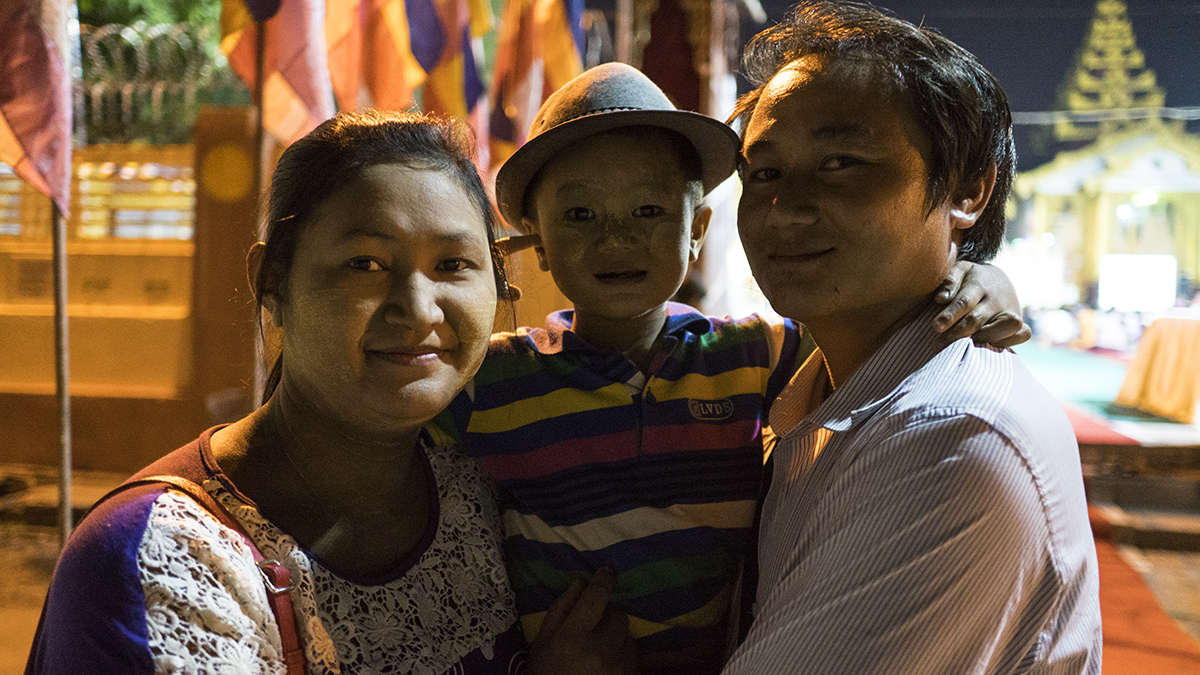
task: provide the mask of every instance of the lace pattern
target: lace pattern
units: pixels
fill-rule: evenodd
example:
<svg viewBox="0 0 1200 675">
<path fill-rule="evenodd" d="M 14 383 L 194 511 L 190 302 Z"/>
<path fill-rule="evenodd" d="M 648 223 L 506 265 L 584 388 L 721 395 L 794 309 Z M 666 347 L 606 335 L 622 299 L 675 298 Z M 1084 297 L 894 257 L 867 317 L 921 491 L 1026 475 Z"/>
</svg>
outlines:
<svg viewBox="0 0 1200 675">
<path fill-rule="evenodd" d="M 517 620 L 499 546 L 499 522 L 491 486 L 476 464 L 455 447 L 427 444 L 425 449 L 438 485 L 441 518 L 433 542 L 416 563 L 400 577 L 378 586 L 361 585 L 339 578 L 312 559 L 289 536 L 264 519 L 254 507 L 238 499 L 213 478 L 203 485 L 236 517 L 266 557 L 280 560 L 290 571 L 293 583 L 292 598 L 310 674 L 376 673 L 381 672 L 442 674 L 476 648 L 490 659 L 495 639 Z M 224 528 L 189 498 L 170 491 L 156 501 L 139 552 L 152 652 L 158 673 L 283 673 L 278 630 L 250 552 L 236 533 Z"/>
<path fill-rule="evenodd" d="M 189 498 L 170 491 L 156 500 L 137 556 L 144 594 L 149 641 L 156 673 L 266 673 L 284 675 L 279 633 L 268 604 L 266 592 L 250 552 L 238 535 L 211 518 L 205 509 Z"/>
</svg>

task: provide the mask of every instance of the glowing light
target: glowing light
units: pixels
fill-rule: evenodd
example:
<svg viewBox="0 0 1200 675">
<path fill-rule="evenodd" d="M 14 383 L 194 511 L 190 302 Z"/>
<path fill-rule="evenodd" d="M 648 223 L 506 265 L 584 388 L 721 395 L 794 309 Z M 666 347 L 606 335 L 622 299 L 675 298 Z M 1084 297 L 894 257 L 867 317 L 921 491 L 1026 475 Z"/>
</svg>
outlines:
<svg viewBox="0 0 1200 675">
<path fill-rule="evenodd" d="M 1131 220 L 1133 216 L 1133 207 L 1129 204 L 1122 204 L 1116 207 L 1116 211 L 1117 215 L 1120 220 Z"/>
<path fill-rule="evenodd" d="M 1051 247 L 1055 245 L 1056 240 L 1054 234 L 1050 232 L 1046 232 L 1041 235 L 1041 244 L 1046 247 Z"/>
<path fill-rule="evenodd" d="M 1171 255 L 1133 255 L 1107 254 L 1101 257 L 1099 268 L 1098 304 L 1101 309 L 1116 309 L 1120 311 L 1160 311 L 1174 306 L 1177 286 L 1177 259 Z"/>
<path fill-rule="evenodd" d="M 1149 206 L 1158 202 L 1158 196 L 1156 191 L 1152 189 L 1145 189 L 1133 195 L 1131 199 L 1132 204 L 1136 206 Z"/>
</svg>

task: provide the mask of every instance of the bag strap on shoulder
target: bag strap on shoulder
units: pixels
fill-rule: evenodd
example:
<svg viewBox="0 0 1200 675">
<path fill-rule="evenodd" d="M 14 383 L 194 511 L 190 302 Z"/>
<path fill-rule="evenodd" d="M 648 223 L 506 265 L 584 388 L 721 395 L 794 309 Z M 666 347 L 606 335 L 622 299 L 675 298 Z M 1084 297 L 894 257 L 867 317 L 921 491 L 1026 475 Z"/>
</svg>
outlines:
<svg viewBox="0 0 1200 675">
<path fill-rule="evenodd" d="M 147 476 L 127 481 L 102 497 L 92 508 L 111 497 L 130 488 L 147 485 L 163 485 L 165 489 L 173 488 L 186 494 L 201 505 L 221 523 L 239 534 L 251 552 L 263 579 L 270 605 L 280 632 L 284 661 L 288 675 L 303 675 L 306 671 L 306 661 L 298 636 L 298 629 L 289 592 L 291 588 L 290 573 L 286 567 L 277 560 L 264 558 L 261 552 L 235 518 L 198 483 L 183 477 L 163 474 Z"/>
</svg>

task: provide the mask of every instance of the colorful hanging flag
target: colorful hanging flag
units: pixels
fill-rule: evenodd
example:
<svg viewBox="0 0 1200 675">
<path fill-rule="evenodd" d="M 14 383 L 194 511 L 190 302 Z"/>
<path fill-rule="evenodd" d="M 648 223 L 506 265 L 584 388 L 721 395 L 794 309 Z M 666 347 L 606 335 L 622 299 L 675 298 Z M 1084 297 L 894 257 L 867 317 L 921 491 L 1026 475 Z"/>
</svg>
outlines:
<svg viewBox="0 0 1200 675">
<path fill-rule="evenodd" d="M 222 38 L 221 47 L 235 71 L 253 92 L 259 87 L 256 71 L 256 31 L 265 26 L 266 32 L 263 66 L 262 113 L 263 127 L 281 143 L 289 144 L 306 134 L 334 113 L 332 91 L 325 47 L 325 6 L 323 0 L 223 0 L 221 20 Z M 256 23 L 256 17 L 267 18 L 263 23 Z"/>
<path fill-rule="evenodd" d="M 423 106 L 426 111 L 468 119 L 487 90 L 479 75 L 474 56 L 475 40 L 482 37 L 491 27 L 492 21 L 491 7 L 487 0 L 433 0 L 445 38 L 445 47 L 435 67 L 431 70 L 423 91 Z"/>
<path fill-rule="evenodd" d="M 491 168 L 494 173 L 525 140 L 527 132 L 539 107 L 550 94 L 582 72 L 582 56 L 583 37 L 581 23 L 583 0 L 508 0 L 501 23 L 493 81 L 490 124 Z"/>
<path fill-rule="evenodd" d="M 0 26 L 5 26 L 0 41 L 0 88 L 0 161 L 12 167 L 16 173 L 52 199 L 64 216 L 69 214 L 70 191 L 72 110 L 67 43 L 67 1 L 61 0 L 4 0 L 0 5 Z"/>
<path fill-rule="evenodd" d="M 326 0 L 326 37 L 330 74 L 339 110 L 354 110 L 366 107 L 403 110 L 413 106 L 415 90 L 425 83 L 428 71 L 437 64 L 443 52 L 445 37 L 433 0 Z"/>
<path fill-rule="evenodd" d="M 422 92 L 422 104 L 426 112 L 463 118 L 472 127 L 478 140 L 476 162 L 482 167 L 488 167 L 486 99 L 486 87 L 480 76 L 475 58 L 476 48 L 482 48 L 482 36 L 491 29 L 493 21 L 491 6 L 488 0 L 433 0 L 445 35 L 445 46 L 440 59 L 430 72 Z"/>
</svg>

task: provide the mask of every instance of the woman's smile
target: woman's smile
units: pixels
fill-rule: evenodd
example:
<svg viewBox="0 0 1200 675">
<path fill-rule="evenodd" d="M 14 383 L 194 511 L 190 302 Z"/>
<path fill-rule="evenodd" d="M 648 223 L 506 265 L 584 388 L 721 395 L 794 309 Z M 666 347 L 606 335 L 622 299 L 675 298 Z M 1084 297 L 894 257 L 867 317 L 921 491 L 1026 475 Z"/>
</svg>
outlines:
<svg viewBox="0 0 1200 675">
<path fill-rule="evenodd" d="M 429 347 L 413 347 L 409 348 L 397 348 L 378 350 L 366 350 L 367 355 L 397 365 L 416 367 L 429 367 L 440 363 L 446 354 L 446 350 Z"/>
</svg>

